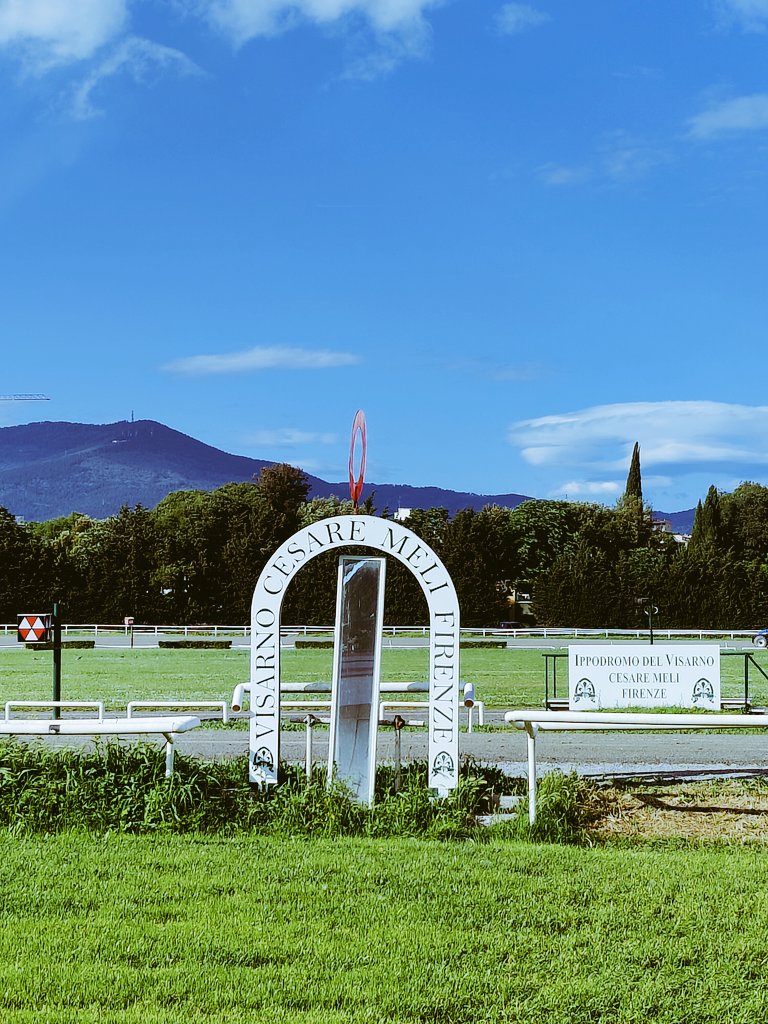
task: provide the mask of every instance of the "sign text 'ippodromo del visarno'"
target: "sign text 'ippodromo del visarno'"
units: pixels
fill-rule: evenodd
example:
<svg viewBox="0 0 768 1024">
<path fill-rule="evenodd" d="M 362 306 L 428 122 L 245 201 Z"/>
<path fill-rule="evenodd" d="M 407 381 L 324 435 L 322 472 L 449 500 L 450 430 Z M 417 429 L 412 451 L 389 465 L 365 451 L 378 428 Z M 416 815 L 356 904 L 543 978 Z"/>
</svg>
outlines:
<svg viewBox="0 0 768 1024">
<path fill-rule="evenodd" d="M 459 673 L 459 609 L 454 585 L 443 563 L 426 543 L 400 523 L 366 515 L 341 515 L 319 521 L 300 530 L 279 547 L 264 567 L 255 589 L 251 608 L 250 737 L 250 781 L 268 785 L 277 782 L 280 728 L 280 611 L 286 590 L 294 575 L 312 558 L 326 551 L 353 546 L 372 548 L 397 559 L 409 569 L 420 584 L 428 604 L 430 620 L 429 704 L 429 785 L 443 793 L 458 785 Z"/>
<path fill-rule="evenodd" d="M 628 644 L 611 646 L 601 645 L 570 645 L 569 650 L 569 702 L 571 710 L 583 710 L 630 707 L 697 707 L 710 710 L 720 710 L 720 647 L 716 644 L 679 644 L 645 645 Z"/>
</svg>

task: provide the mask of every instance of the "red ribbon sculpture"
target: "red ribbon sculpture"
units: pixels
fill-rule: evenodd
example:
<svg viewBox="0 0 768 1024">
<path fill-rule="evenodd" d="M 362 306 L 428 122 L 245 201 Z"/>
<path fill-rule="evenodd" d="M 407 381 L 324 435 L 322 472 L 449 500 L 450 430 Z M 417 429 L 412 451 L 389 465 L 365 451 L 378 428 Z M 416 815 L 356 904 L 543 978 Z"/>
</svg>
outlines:
<svg viewBox="0 0 768 1024">
<path fill-rule="evenodd" d="M 363 410 L 358 410 L 353 421 L 349 460 L 349 482 L 350 494 L 353 505 L 354 512 L 358 512 L 358 503 L 362 492 L 366 463 L 367 445 L 366 422 Z M 355 480 L 354 463 L 355 448 L 358 433 L 360 436 L 362 449 L 359 476 Z"/>
</svg>

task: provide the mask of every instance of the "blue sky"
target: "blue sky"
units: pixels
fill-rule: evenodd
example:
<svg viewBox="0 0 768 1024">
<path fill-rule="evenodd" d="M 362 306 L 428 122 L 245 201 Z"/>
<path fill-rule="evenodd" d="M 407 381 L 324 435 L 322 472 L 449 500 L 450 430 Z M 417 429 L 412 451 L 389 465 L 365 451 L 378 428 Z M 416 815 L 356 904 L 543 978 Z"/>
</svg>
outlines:
<svg viewBox="0 0 768 1024">
<path fill-rule="evenodd" d="M 768 318 L 768 0 L 543 0 L 531 4 L 481 0 L 0 0 L 0 329 L 3 351 L 2 393 L 46 392 L 50 403 L 0 403 L 0 426 L 42 419 L 107 422 L 131 417 L 156 419 L 230 452 L 296 464 L 328 480 L 345 480 L 351 423 L 358 407 L 368 416 L 368 480 L 614 502 L 624 486 L 633 442 L 640 441 L 645 495 L 658 510 L 693 506 L 712 483 L 727 491 L 746 479 L 768 482 L 767 328 Z"/>
</svg>

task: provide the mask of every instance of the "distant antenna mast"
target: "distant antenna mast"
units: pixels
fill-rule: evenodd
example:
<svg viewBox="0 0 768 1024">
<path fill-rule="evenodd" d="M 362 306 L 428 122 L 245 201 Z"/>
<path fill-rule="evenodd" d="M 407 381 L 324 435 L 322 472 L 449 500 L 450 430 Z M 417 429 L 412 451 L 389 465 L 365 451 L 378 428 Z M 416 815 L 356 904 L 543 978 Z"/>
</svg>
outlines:
<svg viewBox="0 0 768 1024">
<path fill-rule="evenodd" d="M 48 401 L 51 399 L 47 396 L 42 394 L 16 394 L 14 395 L 0 395 L 0 401 Z"/>
</svg>

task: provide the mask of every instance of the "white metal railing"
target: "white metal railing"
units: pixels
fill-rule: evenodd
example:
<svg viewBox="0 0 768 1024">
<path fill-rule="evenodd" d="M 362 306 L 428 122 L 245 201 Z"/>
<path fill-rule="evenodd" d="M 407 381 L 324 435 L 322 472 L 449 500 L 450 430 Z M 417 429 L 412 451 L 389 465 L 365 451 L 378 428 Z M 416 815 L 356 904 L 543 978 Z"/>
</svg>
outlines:
<svg viewBox="0 0 768 1024">
<path fill-rule="evenodd" d="M 13 709 L 57 709 L 94 709 L 97 716 L 97 721 L 102 722 L 104 718 L 104 701 L 88 701 L 60 700 L 44 701 L 22 700 L 12 700 L 6 702 L 4 708 L 4 720 L 9 721 L 12 717 L 11 713 Z"/>
<path fill-rule="evenodd" d="M 4 717 L 0 721 L 0 736 L 74 736 L 96 738 L 105 736 L 118 737 L 137 736 L 162 736 L 165 740 L 166 766 L 166 778 L 173 774 L 175 746 L 174 742 L 177 735 L 200 726 L 200 718 L 192 716 L 115 717 L 105 718 L 103 701 L 69 701 L 53 700 L 49 701 L 6 701 Z M 94 708 L 98 717 L 18 718 L 11 715 L 13 708 L 44 709 L 75 709 Z"/>
<path fill-rule="evenodd" d="M 95 623 L 62 623 L 62 635 L 90 633 L 96 638 L 101 634 L 136 635 L 162 636 L 170 634 L 179 636 L 250 636 L 250 626 L 217 624 L 206 625 L 136 624 L 132 627 L 123 624 Z M 461 634 L 465 636 L 493 637 L 514 639 L 537 638 L 551 639 L 604 638 L 624 638 L 641 639 L 648 636 L 648 626 L 635 628 L 608 628 L 592 629 L 576 627 L 532 627 L 524 628 L 462 627 Z M 753 637 L 757 630 L 723 630 L 660 628 L 654 626 L 654 637 L 669 639 L 676 637 L 705 639 L 712 638 L 744 639 Z M 280 627 L 282 636 L 333 634 L 333 626 L 284 626 Z M 406 635 L 429 636 L 429 627 L 396 625 L 383 627 L 383 635 L 392 637 Z M 17 623 L 5 623 L 0 626 L 3 635 L 16 635 Z"/>
<path fill-rule="evenodd" d="M 129 720 L 134 717 L 133 713 L 135 709 L 151 710 L 155 709 L 192 710 L 215 710 L 221 712 L 221 719 L 224 724 L 228 724 L 230 720 L 230 710 L 228 701 L 224 700 L 172 701 L 134 700 L 127 704 L 126 716 Z"/>
<path fill-rule="evenodd" d="M 506 723 L 526 732 L 527 742 L 529 821 L 532 825 L 536 821 L 537 801 L 536 739 L 539 731 L 593 731 L 597 732 L 647 730 L 749 729 L 768 728 L 768 715 L 750 714 L 627 712 L 623 711 L 562 711 L 540 710 L 527 708 L 505 712 Z"/>
</svg>

